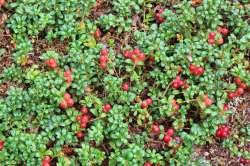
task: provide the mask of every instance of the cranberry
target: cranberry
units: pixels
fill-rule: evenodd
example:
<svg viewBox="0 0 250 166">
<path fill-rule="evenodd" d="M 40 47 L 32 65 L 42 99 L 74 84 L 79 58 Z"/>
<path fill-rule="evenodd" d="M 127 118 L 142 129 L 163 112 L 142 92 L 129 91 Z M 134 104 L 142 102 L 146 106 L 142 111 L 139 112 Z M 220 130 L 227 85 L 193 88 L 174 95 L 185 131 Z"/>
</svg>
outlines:
<svg viewBox="0 0 250 166">
<path fill-rule="evenodd" d="M 3 150 L 5 142 L 2 140 L 0 140 L 0 151 Z"/>
<path fill-rule="evenodd" d="M 77 114 L 76 119 L 79 123 L 81 121 L 81 117 L 82 116 L 78 115 Z"/>
<path fill-rule="evenodd" d="M 243 94 L 244 93 L 244 89 L 243 88 L 239 88 L 236 90 L 236 94 L 239 96 Z"/>
<path fill-rule="evenodd" d="M 179 88 L 179 84 L 177 82 L 173 82 L 172 85 L 172 86 L 174 89 L 178 89 Z"/>
<path fill-rule="evenodd" d="M 224 42 L 224 40 L 225 39 L 221 38 L 217 41 L 219 45 L 222 45 Z"/>
<path fill-rule="evenodd" d="M 88 112 L 88 108 L 86 107 L 82 107 L 80 111 L 84 114 L 87 114 Z"/>
<path fill-rule="evenodd" d="M 57 63 L 55 59 L 53 58 L 48 59 L 45 63 L 48 65 L 48 66 L 52 68 L 56 68 L 57 67 Z"/>
<path fill-rule="evenodd" d="M 229 32 L 230 31 L 226 28 L 223 28 L 221 32 L 221 34 L 225 35 L 226 36 Z"/>
<path fill-rule="evenodd" d="M 51 157 L 49 156 L 45 156 L 43 160 L 43 162 L 50 162 L 51 161 Z"/>
<path fill-rule="evenodd" d="M 240 85 L 241 83 L 241 79 L 238 77 L 236 77 L 235 76 L 234 81 L 237 85 Z"/>
<path fill-rule="evenodd" d="M 101 37 L 101 32 L 99 28 L 98 27 L 94 33 L 94 36 L 97 38 Z"/>
<path fill-rule="evenodd" d="M 126 82 L 122 84 L 122 87 L 123 91 L 128 91 L 129 89 L 129 83 Z"/>
<path fill-rule="evenodd" d="M 145 165 L 143 166 L 151 166 L 153 165 L 149 162 L 147 162 L 143 164 Z"/>
<path fill-rule="evenodd" d="M 221 138 L 227 138 L 229 136 L 230 132 L 230 130 L 228 126 L 224 125 L 222 126 L 220 126 L 216 131 L 216 137 Z"/>
<path fill-rule="evenodd" d="M 199 76 L 203 74 L 204 72 L 204 68 L 202 67 L 198 67 L 196 71 L 195 70 L 195 74 Z"/>
<path fill-rule="evenodd" d="M 60 103 L 59 107 L 62 109 L 66 109 L 67 108 L 67 104 L 66 100 L 64 100 Z"/>
<path fill-rule="evenodd" d="M 213 39 L 208 39 L 208 43 L 211 45 L 214 45 L 215 44 L 215 40 Z"/>
<path fill-rule="evenodd" d="M 148 105 L 146 101 L 143 101 L 141 104 L 141 108 L 144 109 L 148 107 Z"/>
<path fill-rule="evenodd" d="M 102 63 L 106 63 L 108 60 L 107 56 L 102 55 L 102 56 L 99 57 L 99 62 Z"/>
<path fill-rule="evenodd" d="M 229 92 L 228 95 L 228 99 L 230 99 L 230 100 L 234 98 L 235 96 L 236 98 L 236 94 L 233 92 Z"/>
<path fill-rule="evenodd" d="M 139 55 L 141 53 L 139 49 L 137 48 L 133 50 L 133 54 Z"/>
<path fill-rule="evenodd" d="M 141 61 L 143 61 L 146 57 L 144 53 L 139 53 L 138 55 L 138 59 Z"/>
<path fill-rule="evenodd" d="M 107 66 L 107 64 L 105 63 L 101 63 L 99 64 L 100 68 L 105 69 Z"/>
<path fill-rule="evenodd" d="M 84 133 L 82 131 L 78 131 L 76 134 L 76 135 L 78 139 L 82 139 L 84 137 Z"/>
<path fill-rule="evenodd" d="M 149 162 L 146 162 L 146 164 L 145 162 L 143 166 L 151 166 L 153 165 Z"/>
<path fill-rule="evenodd" d="M 168 144 L 170 143 L 171 139 L 172 138 L 168 135 L 165 135 L 163 139 L 164 142 Z"/>
<path fill-rule="evenodd" d="M 204 102 L 207 107 L 213 104 L 213 100 L 208 97 L 208 95 L 205 95 Z"/>
<path fill-rule="evenodd" d="M 123 54 L 125 58 L 130 58 L 132 54 L 129 50 L 125 50 Z"/>
<path fill-rule="evenodd" d="M 229 105 L 225 103 L 223 106 L 223 110 L 226 111 L 230 110 L 229 109 Z"/>
<path fill-rule="evenodd" d="M 216 33 L 214 32 L 210 32 L 208 38 L 210 39 L 214 39 L 216 35 Z"/>
<path fill-rule="evenodd" d="M 108 112 L 112 109 L 112 106 L 109 104 L 105 104 L 103 107 L 103 111 L 107 113 Z"/>
<path fill-rule="evenodd" d="M 174 135 L 174 130 L 175 129 L 171 128 L 167 130 L 167 135 L 171 137 L 172 136 Z"/>
<path fill-rule="evenodd" d="M 81 123 L 87 123 L 89 119 L 88 115 L 83 115 L 81 119 Z"/>
<path fill-rule="evenodd" d="M 81 123 L 80 126 L 80 128 L 86 128 L 87 126 L 87 124 L 85 123 Z"/>
<path fill-rule="evenodd" d="M 64 77 L 70 77 L 72 73 L 70 69 L 66 70 L 64 73 Z"/>
<path fill-rule="evenodd" d="M 189 69 L 189 70 L 191 74 L 194 73 L 195 69 L 196 71 L 196 66 L 192 64 L 190 64 Z"/>
<path fill-rule="evenodd" d="M 103 56 L 107 56 L 109 54 L 109 50 L 108 49 L 105 49 L 101 50 L 100 54 Z"/>
<path fill-rule="evenodd" d="M 188 89 L 189 87 L 189 85 L 188 84 L 184 84 L 183 88 L 184 86 L 184 89 Z"/>
<path fill-rule="evenodd" d="M 245 83 L 241 83 L 240 86 L 240 88 L 245 89 L 247 89 L 247 85 Z"/>
<path fill-rule="evenodd" d="M 71 95 L 69 93 L 65 93 L 64 95 L 64 99 L 67 100 L 71 99 Z"/>
<path fill-rule="evenodd" d="M 74 100 L 70 98 L 71 99 L 66 100 L 67 104 L 68 107 L 72 107 L 74 104 Z"/>
<path fill-rule="evenodd" d="M 152 124 L 152 131 L 157 134 L 161 133 L 160 132 L 160 130 L 159 126 L 154 124 L 153 126 Z"/>
<path fill-rule="evenodd" d="M 146 99 L 147 106 L 148 105 L 149 105 L 153 104 L 153 100 L 150 98 Z"/>
<path fill-rule="evenodd" d="M 180 105 L 177 103 L 175 99 L 172 100 L 172 105 L 174 109 L 174 110 L 178 111 L 180 109 Z"/>
</svg>

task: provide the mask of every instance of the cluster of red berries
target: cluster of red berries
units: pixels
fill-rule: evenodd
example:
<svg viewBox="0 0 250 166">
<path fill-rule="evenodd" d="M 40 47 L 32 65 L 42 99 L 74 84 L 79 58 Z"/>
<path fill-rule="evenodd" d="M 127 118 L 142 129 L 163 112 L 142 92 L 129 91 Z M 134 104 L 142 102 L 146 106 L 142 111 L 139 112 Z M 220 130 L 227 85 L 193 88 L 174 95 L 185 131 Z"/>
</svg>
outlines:
<svg viewBox="0 0 250 166">
<path fill-rule="evenodd" d="M 73 80 L 72 71 L 69 69 L 65 71 L 64 73 L 64 77 L 66 80 L 66 82 L 69 86 L 71 84 Z"/>
<path fill-rule="evenodd" d="M 43 166 L 50 166 L 51 158 L 50 156 L 46 156 L 43 158 L 42 165 Z"/>
<path fill-rule="evenodd" d="M 182 78 L 178 75 L 179 76 L 175 76 L 177 77 L 173 80 L 172 84 L 172 88 L 177 89 L 179 89 L 181 87 L 185 88 L 183 89 L 188 89 L 189 87 L 189 85 L 185 83 L 186 82 L 180 79 Z"/>
<path fill-rule="evenodd" d="M 215 41 L 220 45 L 224 43 L 224 39 L 222 37 L 217 40 L 216 39 L 216 32 L 210 32 L 208 36 L 208 42 L 210 45 L 214 45 L 215 43 Z M 217 28 L 217 32 L 225 36 L 229 33 L 229 30 L 227 28 L 219 27 Z"/>
<path fill-rule="evenodd" d="M 122 84 L 122 90 L 124 91 L 128 91 L 130 87 L 128 82 L 126 82 Z"/>
<path fill-rule="evenodd" d="M 0 151 L 3 149 L 5 142 L 2 140 L 0 140 Z"/>
<path fill-rule="evenodd" d="M 105 104 L 103 107 L 103 112 L 108 113 L 112 108 L 113 107 L 109 104 Z"/>
<path fill-rule="evenodd" d="M 221 138 L 227 138 L 230 134 L 230 128 L 228 126 L 224 125 L 223 125 L 219 127 L 216 132 L 216 137 Z"/>
<path fill-rule="evenodd" d="M 233 99 L 234 97 L 238 97 L 244 94 L 245 89 L 247 89 L 248 88 L 246 84 L 242 82 L 240 78 L 238 77 L 237 76 L 234 80 L 235 82 L 238 86 L 237 90 L 234 92 L 229 92 L 228 95 L 228 99 Z"/>
<path fill-rule="evenodd" d="M 204 97 L 204 103 L 206 107 L 208 107 L 213 104 L 214 101 L 213 100 L 209 98 L 207 94 L 205 94 Z"/>
<path fill-rule="evenodd" d="M 169 128 L 165 134 L 163 140 L 165 143 L 169 144 L 173 135 L 174 135 L 174 129 L 173 128 Z M 158 135 L 159 133 L 160 135 L 160 129 L 159 125 L 153 124 L 152 127 L 152 132 Z"/>
<path fill-rule="evenodd" d="M 53 58 L 51 58 L 45 61 L 45 63 L 46 65 L 53 69 L 55 69 L 57 67 L 57 63 L 55 59 Z"/>
<path fill-rule="evenodd" d="M 147 99 L 141 102 L 141 108 L 144 109 L 153 104 L 153 100 L 151 98 L 147 98 Z"/>
<path fill-rule="evenodd" d="M 137 48 L 131 51 L 127 50 L 124 51 L 123 55 L 125 58 L 129 58 L 136 64 L 141 61 L 144 61 L 146 59 L 146 55 L 142 52 L 141 51 L 141 50 Z"/>
<path fill-rule="evenodd" d="M 74 104 L 74 100 L 72 99 L 70 94 L 69 93 L 65 93 L 64 96 L 64 98 L 61 102 L 59 106 L 61 109 L 64 109 L 72 107 Z"/>
<path fill-rule="evenodd" d="M 172 101 L 172 106 L 176 112 L 177 111 L 180 109 L 180 106 L 174 98 Z"/>
<path fill-rule="evenodd" d="M 204 72 L 206 70 L 202 67 L 197 66 L 193 64 L 190 64 L 189 68 L 190 74 L 193 74 L 197 76 L 201 76 Z"/>
<path fill-rule="evenodd" d="M 239 162 L 242 164 L 250 164 L 250 160 L 248 159 L 246 159 L 242 157 L 240 157 Z"/>
<path fill-rule="evenodd" d="M 164 9 L 160 9 L 155 15 L 156 22 L 160 24 L 164 22 L 165 20 L 161 15 L 165 10 Z"/>
<path fill-rule="evenodd" d="M 104 49 L 100 51 L 99 64 L 100 68 L 105 69 L 107 66 L 108 58 L 109 50 L 108 49 Z"/>
<path fill-rule="evenodd" d="M 84 107 L 80 109 L 82 110 L 81 111 L 82 115 L 78 115 L 77 114 L 76 119 L 80 124 L 80 128 L 86 128 L 87 126 L 88 120 L 89 122 L 89 117 L 88 112 L 89 112 L 88 108 Z M 77 136 L 78 138 L 82 138 L 83 133 L 78 133 Z"/>
</svg>

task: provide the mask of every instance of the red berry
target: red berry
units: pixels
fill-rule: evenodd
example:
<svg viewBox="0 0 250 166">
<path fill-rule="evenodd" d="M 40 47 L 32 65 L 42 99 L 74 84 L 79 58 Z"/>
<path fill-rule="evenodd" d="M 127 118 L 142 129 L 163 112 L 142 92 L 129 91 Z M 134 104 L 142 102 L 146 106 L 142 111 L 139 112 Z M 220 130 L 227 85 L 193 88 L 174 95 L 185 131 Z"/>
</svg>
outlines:
<svg viewBox="0 0 250 166">
<path fill-rule="evenodd" d="M 101 37 L 101 32 L 99 28 L 98 27 L 94 33 L 94 36 L 97 38 Z"/>
<path fill-rule="evenodd" d="M 139 49 L 137 48 L 133 50 L 133 54 L 139 55 L 141 53 Z"/>
<path fill-rule="evenodd" d="M 164 142 L 168 144 L 170 143 L 171 139 L 172 138 L 168 135 L 165 135 L 163 139 Z"/>
<path fill-rule="evenodd" d="M 43 165 L 41 166 L 50 166 L 50 163 L 45 162 L 41 164 Z"/>
<path fill-rule="evenodd" d="M 234 98 L 235 96 L 236 98 L 236 94 L 232 92 L 229 92 L 228 95 L 228 99 L 230 100 Z"/>
<path fill-rule="evenodd" d="M 70 98 L 71 99 L 66 100 L 67 104 L 68 107 L 72 107 L 74 104 L 74 100 Z"/>
<path fill-rule="evenodd" d="M 193 74 L 196 69 L 196 66 L 192 64 L 190 64 L 189 69 L 190 73 Z"/>
<path fill-rule="evenodd" d="M 139 53 L 138 55 L 138 59 L 141 61 L 143 61 L 146 57 L 144 53 Z"/>
<path fill-rule="evenodd" d="M 101 50 L 100 54 L 103 56 L 107 56 L 109 54 L 109 50 L 108 49 L 105 49 Z"/>
<path fill-rule="evenodd" d="M 3 150 L 5 142 L 2 140 L 0 140 L 0 151 Z"/>
<path fill-rule="evenodd" d="M 80 111 L 84 114 L 87 114 L 88 112 L 88 108 L 86 107 L 82 107 Z"/>
<path fill-rule="evenodd" d="M 141 108 L 144 109 L 148 107 L 148 105 L 146 101 L 143 101 L 141 104 Z"/>
<path fill-rule="evenodd" d="M 112 109 L 112 106 L 109 104 L 105 104 L 103 107 L 103 111 L 107 113 L 108 112 Z"/>
<path fill-rule="evenodd" d="M 82 131 L 78 131 L 76 134 L 76 135 L 78 139 L 82 139 L 84 137 L 84 133 Z"/>
<path fill-rule="evenodd" d="M 83 115 L 81 119 L 81 123 L 87 123 L 89 119 L 89 116 L 87 115 Z"/>
<path fill-rule="evenodd" d="M 70 77 L 72 73 L 70 69 L 66 70 L 64 73 L 64 77 Z"/>
<path fill-rule="evenodd" d="M 189 85 L 188 84 L 184 84 L 183 88 L 186 89 L 190 88 L 189 87 Z"/>
<path fill-rule="evenodd" d="M 208 43 L 211 45 L 214 45 L 215 44 L 215 40 L 213 39 L 208 39 Z"/>
<path fill-rule="evenodd" d="M 195 74 L 199 76 L 203 74 L 204 72 L 204 68 L 202 67 L 198 67 L 196 71 L 195 70 Z"/>
<path fill-rule="evenodd" d="M 217 32 L 222 33 L 223 29 L 223 28 L 219 26 L 217 29 Z"/>
<path fill-rule="evenodd" d="M 175 129 L 171 128 L 167 130 L 167 135 L 171 137 L 172 136 L 174 135 L 174 130 Z"/>
<path fill-rule="evenodd" d="M 239 77 L 235 77 L 234 80 L 234 81 L 237 85 L 241 85 L 241 79 Z"/>
<path fill-rule="evenodd" d="M 76 119 L 79 123 L 81 121 L 81 117 L 82 116 L 78 115 L 77 114 Z"/>
<path fill-rule="evenodd" d="M 229 136 L 230 132 L 230 130 L 228 126 L 222 125 L 224 126 L 220 126 L 216 131 L 216 137 L 221 138 L 227 138 Z"/>
<path fill-rule="evenodd" d="M 204 105 L 208 107 L 209 106 L 213 104 L 213 100 L 208 97 L 208 95 L 205 95 L 204 102 L 206 104 Z"/>
<path fill-rule="evenodd" d="M 150 98 L 146 99 L 147 106 L 148 105 L 149 105 L 153 104 L 153 100 Z"/>
<path fill-rule="evenodd" d="M 210 32 L 208 38 L 210 39 L 214 39 L 216 35 L 216 33 L 214 32 Z"/>
<path fill-rule="evenodd" d="M 46 62 L 45 62 L 48 66 L 52 68 L 56 68 L 57 67 L 57 63 L 55 59 L 53 58 L 49 58 L 51 59 L 46 60 Z"/>
<path fill-rule="evenodd" d="M 143 164 L 145 165 L 143 166 L 151 166 L 153 165 L 149 162 L 147 162 Z"/>
<path fill-rule="evenodd" d="M 179 88 L 179 84 L 177 82 L 173 82 L 172 85 L 172 86 L 174 89 L 178 89 Z"/>
<path fill-rule="evenodd" d="M 108 60 L 107 56 L 102 55 L 102 56 L 99 57 L 99 62 L 102 63 L 106 63 Z"/>
<path fill-rule="evenodd" d="M 5 0 L 0 0 L 0 7 L 3 6 L 4 6 L 5 2 Z"/>
<path fill-rule="evenodd" d="M 244 89 L 243 88 L 239 88 L 236 90 L 236 94 L 239 96 L 243 94 L 244 93 Z"/>
<path fill-rule="evenodd" d="M 67 104 L 66 100 L 64 100 L 60 103 L 59 107 L 62 109 L 66 109 L 67 108 Z"/>
<path fill-rule="evenodd" d="M 49 163 L 51 161 L 51 157 L 49 156 L 45 156 L 43 160 L 43 162 L 45 162 Z"/>
<path fill-rule="evenodd" d="M 100 68 L 105 69 L 107 66 L 107 64 L 105 63 L 101 63 L 99 64 Z"/>
<path fill-rule="evenodd" d="M 125 58 L 130 58 L 132 54 L 131 51 L 127 50 L 125 50 L 123 54 Z"/>
<path fill-rule="evenodd" d="M 224 43 L 224 39 L 222 38 L 221 38 L 217 41 L 219 45 L 223 44 Z"/>
<path fill-rule="evenodd" d="M 86 128 L 87 126 L 87 124 L 85 123 L 80 123 L 80 128 Z"/>
<path fill-rule="evenodd" d="M 152 131 L 157 134 L 161 133 L 160 132 L 160 130 L 159 126 L 154 124 L 153 126 L 152 124 Z"/>
<path fill-rule="evenodd" d="M 241 83 L 240 86 L 240 88 L 245 89 L 247 89 L 247 85 L 245 83 Z"/>
<path fill-rule="evenodd" d="M 230 31 L 226 28 L 222 28 L 221 34 L 225 35 L 226 36 L 229 32 Z"/>
<path fill-rule="evenodd" d="M 229 105 L 225 103 L 223 106 L 223 110 L 226 111 L 230 110 L 229 109 Z"/>
<path fill-rule="evenodd" d="M 184 85 L 184 82 L 182 80 L 178 82 L 178 86 L 180 87 Z"/>
<path fill-rule="evenodd" d="M 129 89 L 129 84 L 130 83 L 126 82 L 122 84 L 122 87 L 123 91 L 128 91 Z"/>
<path fill-rule="evenodd" d="M 178 103 L 177 103 L 175 99 L 172 100 L 172 105 L 174 109 L 174 110 L 178 111 L 180 107 Z"/>
<path fill-rule="evenodd" d="M 65 93 L 64 95 L 64 99 L 67 100 L 71 99 L 71 95 L 69 93 Z"/>
</svg>

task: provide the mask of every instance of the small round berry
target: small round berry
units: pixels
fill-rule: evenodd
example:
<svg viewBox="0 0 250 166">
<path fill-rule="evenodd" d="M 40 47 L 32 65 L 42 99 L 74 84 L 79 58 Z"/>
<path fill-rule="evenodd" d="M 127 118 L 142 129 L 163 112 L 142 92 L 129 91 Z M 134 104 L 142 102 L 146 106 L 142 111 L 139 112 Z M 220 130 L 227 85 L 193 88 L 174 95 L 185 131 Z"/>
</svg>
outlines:
<svg viewBox="0 0 250 166">
<path fill-rule="evenodd" d="M 87 114 L 89 111 L 87 107 L 82 107 L 80 111 L 84 114 Z"/>
<path fill-rule="evenodd" d="M 60 103 L 59 107 L 62 109 L 66 109 L 68 106 L 66 100 L 64 100 Z"/>
<path fill-rule="evenodd" d="M 112 109 L 112 106 L 109 104 L 105 104 L 103 107 L 103 111 L 107 113 L 108 112 Z"/>
<path fill-rule="evenodd" d="M 148 107 L 148 105 L 146 101 L 143 101 L 141 104 L 141 108 L 144 109 Z"/>
<path fill-rule="evenodd" d="M 129 89 L 129 84 L 130 83 L 126 82 L 122 84 L 122 87 L 123 91 L 128 91 Z"/>
<path fill-rule="evenodd" d="M 71 99 L 71 95 L 69 93 L 65 93 L 64 95 L 64 99 L 67 100 Z"/>
<path fill-rule="evenodd" d="M 174 135 L 174 130 L 175 129 L 171 128 L 167 130 L 167 135 L 171 137 L 172 136 Z"/>
<path fill-rule="evenodd" d="M 76 134 L 76 136 L 78 139 L 82 139 L 84 137 L 84 133 L 82 131 L 78 131 Z"/>
<path fill-rule="evenodd" d="M 108 60 L 107 56 L 103 56 L 103 55 L 99 57 L 99 62 L 102 63 L 106 63 Z"/>
<path fill-rule="evenodd" d="M 149 162 L 147 162 L 143 164 L 145 165 L 143 166 L 151 166 L 153 165 Z"/>
<path fill-rule="evenodd" d="M 152 105 L 153 104 L 153 100 L 151 98 L 147 98 L 146 101 L 147 105 Z"/>
<path fill-rule="evenodd" d="M 171 137 L 169 135 L 165 135 L 163 139 L 163 141 L 167 144 L 169 144 L 171 140 Z"/>
<path fill-rule="evenodd" d="M 107 56 L 109 54 L 109 50 L 108 49 L 105 49 L 101 50 L 100 54 L 104 56 Z"/>
<path fill-rule="evenodd" d="M 157 134 L 161 133 L 160 132 L 160 129 L 158 125 L 153 124 L 152 127 L 152 131 Z"/>
</svg>

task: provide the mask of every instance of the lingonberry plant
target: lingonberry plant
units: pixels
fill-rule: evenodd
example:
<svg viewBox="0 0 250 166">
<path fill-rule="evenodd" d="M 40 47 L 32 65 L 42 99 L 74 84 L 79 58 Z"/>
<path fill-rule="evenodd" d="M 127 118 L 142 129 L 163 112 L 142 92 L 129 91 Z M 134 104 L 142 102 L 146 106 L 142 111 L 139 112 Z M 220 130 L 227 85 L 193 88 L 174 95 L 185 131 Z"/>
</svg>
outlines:
<svg viewBox="0 0 250 166">
<path fill-rule="evenodd" d="M 194 147 L 208 144 L 216 140 L 225 146 L 234 147 L 236 141 L 232 141 L 235 132 L 226 123 L 227 117 L 233 112 L 228 103 L 250 92 L 249 56 L 250 42 L 250 7 L 247 1 L 211 0 L 196 1 L 190 0 L 177 1 L 151 0 L 96 0 L 20 1 L 0 1 L 0 10 L 10 11 L 6 26 L 10 31 L 15 48 L 10 53 L 12 64 L 0 71 L 0 85 L 8 85 L 5 94 L 0 96 L 0 165 L 39 165 L 43 166 L 62 165 L 101 165 L 120 166 L 206 165 L 203 158 L 193 159 Z M 240 163 L 249 164 L 250 153 L 231 148 L 232 154 Z M 249 136 L 249 127 L 244 131 L 244 135 Z"/>
</svg>

